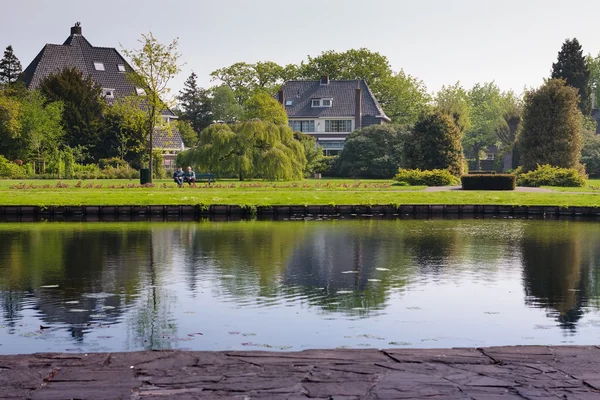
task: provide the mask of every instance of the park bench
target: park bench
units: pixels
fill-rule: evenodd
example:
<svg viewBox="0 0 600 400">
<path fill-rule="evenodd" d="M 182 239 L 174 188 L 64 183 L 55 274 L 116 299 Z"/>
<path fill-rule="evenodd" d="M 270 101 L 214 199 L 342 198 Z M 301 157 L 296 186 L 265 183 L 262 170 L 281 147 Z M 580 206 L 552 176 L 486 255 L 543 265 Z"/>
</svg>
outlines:
<svg viewBox="0 0 600 400">
<path fill-rule="evenodd" d="M 203 182 L 205 181 L 209 183 L 217 181 L 216 180 L 216 175 L 211 173 L 204 173 L 200 174 L 196 174 L 196 182 Z"/>
</svg>

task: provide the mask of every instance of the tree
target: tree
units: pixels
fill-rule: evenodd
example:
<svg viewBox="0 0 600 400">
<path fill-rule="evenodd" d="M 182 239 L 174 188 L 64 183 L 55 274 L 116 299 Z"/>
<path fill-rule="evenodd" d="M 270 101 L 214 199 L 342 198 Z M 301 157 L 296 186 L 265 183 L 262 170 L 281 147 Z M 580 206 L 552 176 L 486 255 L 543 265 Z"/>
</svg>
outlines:
<svg viewBox="0 0 600 400">
<path fill-rule="evenodd" d="M 0 84 L 11 84 L 17 81 L 22 71 L 22 67 L 20 62 L 14 54 L 13 48 L 10 44 L 5 50 L 3 58 L 0 61 Z"/>
<path fill-rule="evenodd" d="M 140 89 L 139 97 L 142 101 L 145 118 L 145 132 L 147 147 L 148 167 L 150 171 L 150 183 L 152 183 L 153 157 L 153 137 L 156 129 L 170 131 L 170 127 L 163 118 L 162 112 L 173 106 L 173 102 L 168 98 L 170 91 L 169 82 L 180 70 L 179 60 L 180 55 L 177 51 L 178 42 L 176 38 L 169 45 L 160 44 L 151 32 L 147 34 L 142 34 L 142 38 L 138 41 L 141 45 L 141 49 L 124 50 L 125 55 L 130 58 L 134 71 L 128 73 L 128 78 L 134 86 Z"/>
<path fill-rule="evenodd" d="M 446 169 L 456 176 L 460 176 L 464 170 L 464 159 L 460 132 L 458 128 L 451 117 L 438 110 L 423 114 L 415 125 L 410 137 L 407 141 L 406 150 L 407 166 L 411 168 L 416 168 L 425 170 L 438 169 Z"/>
<path fill-rule="evenodd" d="M 48 102 L 63 102 L 63 119 L 65 130 L 64 142 L 67 146 L 73 148 L 80 146 L 87 152 L 86 161 L 97 161 L 102 150 L 98 147 L 100 139 L 101 124 L 106 103 L 101 97 L 102 89 L 90 76 L 86 76 L 75 68 L 67 68 L 55 74 L 51 74 L 42 81 L 40 87 L 41 92 Z"/>
<path fill-rule="evenodd" d="M 198 140 L 199 134 L 194 130 L 192 126 L 188 121 L 182 120 L 177 120 L 177 128 L 186 147 L 191 147 L 195 146 Z"/>
<path fill-rule="evenodd" d="M 503 124 L 504 105 L 501 91 L 494 82 L 480 84 L 475 84 L 473 88 L 468 92 L 468 96 L 470 103 L 470 127 L 466 132 L 463 139 L 463 146 L 471 158 L 475 158 L 477 164 L 479 164 L 480 153 L 484 148 L 498 144 L 497 143 L 496 129 Z"/>
<path fill-rule="evenodd" d="M 536 169 L 537 165 L 548 165 L 567 168 L 579 168 L 582 145 L 582 119 L 578 108 L 579 102 L 577 89 L 566 85 L 563 80 L 553 79 L 547 81 L 544 85 L 537 89 L 529 91 L 525 94 L 525 102 L 523 114 L 522 131 L 518 138 L 523 170 L 528 171 Z"/>
<path fill-rule="evenodd" d="M 413 125 L 418 119 L 419 115 L 427 109 L 431 98 L 424 83 L 420 80 L 402 71 L 392 76 L 382 79 L 380 92 L 378 100 L 385 110 L 387 116 L 391 118 L 394 123 L 405 125 Z"/>
<path fill-rule="evenodd" d="M 590 80 L 590 71 L 586 59 L 583 55 L 582 47 L 575 37 L 573 40 L 568 39 L 564 42 L 560 52 L 558 54 L 558 59 L 556 63 L 553 63 L 551 77 L 553 79 L 562 79 L 566 81 L 567 85 L 574 87 L 577 91 L 580 97 L 579 102 L 579 108 L 583 115 L 591 115 L 591 106 L 590 97 L 591 93 Z"/>
<path fill-rule="evenodd" d="M 307 161 L 304 170 L 304 175 L 309 176 L 315 172 L 317 172 L 317 170 L 322 164 L 324 158 L 323 151 L 322 147 L 316 144 L 316 139 L 312 136 L 298 132 L 294 132 L 294 138 L 299 141 L 302 145 L 304 149 L 304 153 Z"/>
<path fill-rule="evenodd" d="M 586 171 L 592 176 L 596 177 L 600 176 L 600 135 L 599 135 L 592 131 L 584 130 L 583 132 L 582 163 L 585 164 Z"/>
<path fill-rule="evenodd" d="M 364 178 L 387 179 L 393 177 L 403 163 L 403 148 L 408 132 L 403 128 L 389 124 L 390 125 L 374 125 L 352 132 L 346 140 L 338 162 L 340 173 L 344 176 Z"/>
<path fill-rule="evenodd" d="M 238 121 L 241 119 L 243 112 L 243 108 L 237 101 L 234 93 L 232 89 L 224 84 L 213 88 L 213 94 L 211 102 L 211 107 L 213 119 L 216 122 L 233 122 Z"/>
<path fill-rule="evenodd" d="M 262 91 L 257 91 L 245 102 L 245 111 L 244 116 L 245 120 L 258 119 L 267 122 L 269 122 L 280 125 L 288 125 L 288 119 L 287 114 L 283 106 L 276 100 L 266 92 Z"/>
<path fill-rule="evenodd" d="M 194 130 L 198 133 L 211 124 L 212 120 L 210 105 L 210 99 L 208 95 L 208 91 L 197 86 L 197 75 L 193 72 L 185 82 L 183 90 L 179 92 L 179 96 L 177 97 L 181 109 L 180 118 L 185 121 L 189 122 Z"/>
<path fill-rule="evenodd" d="M 4 90 L 0 89 L 0 153 L 9 159 L 21 157 L 21 152 L 19 146 L 22 129 L 21 120 L 22 113 L 21 104 L 18 98 L 15 98 L 9 95 L 8 90 Z"/>
<path fill-rule="evenodd" d="M 452 117 L 460 132 L 464 135 L 471 126 L 471 103 L 467 91 L 458 82 L 453 85 L 447 86 L 442 86 L 441 90 L 435 95 L 434 103 L 437 109 L 441 112 Z"/>
<path fill-rule="evenodd" d="M 178 164 L 195 165 L 204 170 L 216 173 L 222 176 L 237 176 L 241 182 L 246 179 L 261 178 L 272 180 L 285 180 L 302 179 L 306 159 L 303 146 L 296 140 L 290 127 L 256 120 L 229 125 L 225 124 L 213 124 L 201 132 L 197 147 L 178 154 Z"/>
<path fill-rule="evenodd" d="M 22 127 L 23 147 L 28 150 L 30 158 L 38 165 L 37 170 L 43 173 L 45 169 L 46 162 L 51 158 L 60 153 L 60 149 L 64 132 L 62 124 L 63 102 L 57 101 L 48 103 L 40 91 L 35 90 L 28 93 L 27 97 L 23 99 L 21 104 L 22 114 Z"/>
</svg>

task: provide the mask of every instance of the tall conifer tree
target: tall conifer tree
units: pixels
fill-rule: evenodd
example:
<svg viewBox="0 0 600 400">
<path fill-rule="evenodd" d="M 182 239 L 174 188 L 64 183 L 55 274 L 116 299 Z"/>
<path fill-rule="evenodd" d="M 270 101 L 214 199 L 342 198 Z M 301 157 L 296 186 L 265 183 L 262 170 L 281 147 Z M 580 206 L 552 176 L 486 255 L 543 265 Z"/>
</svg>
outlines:
<svg viewBox="0 0 600 400">
<path fill-rule="evenodd" d="M 0 83 L 6 84 L 10 84 L 16 82 L 18 78 L 22 71 L 22 67 L 20 62 L 14 53 L 13 49 L 11 45 L 9 45 L 4 52 L 4 56 L 0 62 Z"/>
<path fill-rule="evenodd" d="M 210 110 L 210 100 L 206 90 L 198 86 L 197 81 L 197 76 L 193 71 L 184 84 L 184 89 L 179 92 L 178 98 L 182 112 L 180 116 L 183 121 L 188 121 L 195 131 L 199 133 L 212 122 Z"/>
<path fill-rule="evenodd" d="M 565 80 L 568 85 L 577 89 L 580 97 L 579 108 L 584 115 L 591 115 L 591 99 L 590 76 L 590 72 L 580 44 L 576 38 L 572 40 L 568 39 L 564 42 L 561 50 L 558 54 L 558 60 L 553 65 L 551 78 L 555 80 L 559 78 Z"/>
</svg>

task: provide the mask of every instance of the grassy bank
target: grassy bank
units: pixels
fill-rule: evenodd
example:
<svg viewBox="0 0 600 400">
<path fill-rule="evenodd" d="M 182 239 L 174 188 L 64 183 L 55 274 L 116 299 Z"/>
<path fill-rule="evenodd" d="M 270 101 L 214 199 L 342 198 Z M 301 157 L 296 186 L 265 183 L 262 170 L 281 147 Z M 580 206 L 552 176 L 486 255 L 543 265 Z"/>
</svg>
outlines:
<svg viewBox="0 0 600 400">
<path fill-rule="evenodd" d="M 83 181 L 81 187 L 76 187 L 78 181 L 61 181 L 69 187 L 57 188 L 56 181 L 24 181 L 21 186 L 20 181 L 0 181 L 0 205 L 37 205 L 41 206 L 82 205 L 184 205 L 205 204 L 270 205 L 341 205 L 354 204 L 358 205 L 391 204 L 479 204 L 524 205 L 589 206 L 600 206 L 600 191 L 573 193 L 556 191 L 545 193 L 497 192 L 489 191 L 459 191 L 425 192 L 423 187 L 401 187 L 391 186 L 391 181 L 361 180 L 309 180 L 301 182 L 280 182 L 276 183 L 259 181 L 247 182 L 223 181 L 209 187 L 201 186 L 194 188 L 186 187 L 179 189 L 169 180 L 157 181 L 154 188 L 128 188 L 127 185 L 135 185 L 137 182 L 122 180 Z M 600 181 L 591 184 L 600 186 Z"/>
</svg>

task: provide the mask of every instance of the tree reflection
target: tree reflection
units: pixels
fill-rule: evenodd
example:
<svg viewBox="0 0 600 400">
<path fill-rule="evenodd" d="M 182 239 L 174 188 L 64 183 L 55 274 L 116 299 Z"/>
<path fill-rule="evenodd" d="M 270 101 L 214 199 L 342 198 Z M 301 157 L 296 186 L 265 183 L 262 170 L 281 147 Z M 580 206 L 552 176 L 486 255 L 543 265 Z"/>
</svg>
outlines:
<svg viewBox="0 0 600 400">
<path fill-rule="evenodd" d="M 557 311 L 556 320 L 562 328 L 571 331 L 575 331 L 577 323 L 583 315 L 584 300 L 587 296 L 587 272 L 589 263 L 583 261 L 585 255 L 582 240 L 582 234 L 583 224 L 560 222 L 554 222 L 550 224 L 545 222 L 527 224 L 524 232 L 522 242 L 522 257 L 524 276 L 524 285 L 528 304 L 549 308 Z"/>
</svg>

